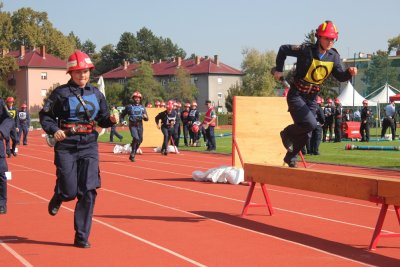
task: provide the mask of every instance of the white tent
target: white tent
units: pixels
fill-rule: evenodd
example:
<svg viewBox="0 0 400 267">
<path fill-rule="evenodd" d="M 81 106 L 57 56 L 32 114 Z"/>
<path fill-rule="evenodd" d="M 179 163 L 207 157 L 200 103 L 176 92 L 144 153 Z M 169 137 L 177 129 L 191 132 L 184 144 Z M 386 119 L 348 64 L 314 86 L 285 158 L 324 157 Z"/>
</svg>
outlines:
<svg viewBox="0 0 400 267">
<path fill-rule="evenodd" d="M 383 103 L 387 103 L 391 102 L 389 100 L 390 97 L 396 95 L 396 94 L 393 90 L 397 91 L 398 94 L 400 91 L 393 87 L 387 83 L 385 85 L 379 88 L 369 95 L 367 97 L 369 100 L 383 104 Z M 380 91 L 378 94 L 373 97 L 370 98 L 368 97 L 374 94 L 379 91 Z"/>
<path fill-rule="evenodd" d="M 338 97 L 342 106 L 362 106 L 362 102 L 366 99 L 360 95 L 354 88 L 350 82 L 349 81 L 343 90 Z M 377 103 L 372 101 L 368 101 L 368 105 L 371 106 L 375 106 L 378 104 Z"/>
</svg>

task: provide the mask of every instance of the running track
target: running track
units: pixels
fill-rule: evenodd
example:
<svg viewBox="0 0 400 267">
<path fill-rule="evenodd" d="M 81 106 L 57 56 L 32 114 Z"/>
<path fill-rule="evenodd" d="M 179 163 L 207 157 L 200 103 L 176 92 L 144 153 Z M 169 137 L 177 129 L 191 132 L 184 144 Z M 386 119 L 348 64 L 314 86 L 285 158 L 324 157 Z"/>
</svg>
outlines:
<svg viewBox="0 0 400 267">
<path fill-rule="evenodd" d="M 8 214 L 0 216 L 0 266 L 250 266 L 400 266 L 400 238 L 386 238 L 380 240 L 377 251 L 371 252 L 367 250 L 380 208 L 373 203 L 273 186 L 269 186 L 270 197 L 276 213 L 269 217 L 265 208 L 250 208 L 248 217 L 240 218 L 248 186 L 241 185 L 217 184 L 194 182 L 190 174 L 195 170 L 203 171 L 223 165 L 230 165 L 231 156 L 206 153 L 183 152 L 166 156 L 144 149 L 145 154 L 137 156 L 135 164 L 130 162 L 127 155 L 113 155 L 111 144 L 101 144 L 100 149 L 102 188 L 99 189 L 90 241 L 92 249 L 80 249 L 72 246 L 74 234 L 73 225 L 73 209 L 76 201 L 65 203 L 55 218 L 47 214 L 47 204 L 52 195 L 55 180 L 52 149 L 46 145 L 41 131 L 30 132 L 29 146 L 20 146 L 19 156 L 7 160 L 14 179 L 8 182 Z M 400 232 L 400 227 L 394 212 L 390 208 L 384 227 L 385 231 Z M 399 177 L 399 173 L 358 168 L 347 171 Z M 253 201 L 262 202 L 261 189 L 257 187 Z M 325 165 L 320 168 L 337 170 L 342 167 Z"/>
</svg>

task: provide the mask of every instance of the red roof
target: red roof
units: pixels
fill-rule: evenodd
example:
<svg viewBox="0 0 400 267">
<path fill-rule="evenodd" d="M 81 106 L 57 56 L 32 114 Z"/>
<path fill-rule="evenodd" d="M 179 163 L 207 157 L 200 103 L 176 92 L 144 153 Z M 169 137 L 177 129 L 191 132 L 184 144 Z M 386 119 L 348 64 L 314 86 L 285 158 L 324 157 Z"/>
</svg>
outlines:
<svg viewBox="0 0 400 267">
<path fill-rule="evenodd" d="M 214 74 L 237 75 L 244 75 L 241 71 L 220 62 L 217 63 L 216 61 L 210 58 L 199 58 L 199 64 L 196 64 L 196 59 L 191 59 L 181 60 L 181 67 L 187 70 L 191 75 L 202 74 Z M 134 71 L 138 68 L 139 64 L 135 63 L 127 65 L 125 69 L 123 65 L 119 67 L 103 74 L 102 75 L 104 79 L 114 79 L 129 78 L 133 76 Z M 153 70 L 154 76 L 170 76 L 175 75 L 178 65 L 178 60 L 170 61 L 164 61 L 157 63 L 151 64 Z"/>
<path fill-rule="evenodd" d="M 50 54 L 45 54 L 45 57 L 42 56 L 40 50 L 30 50 L 32 51 L 27 51 L 23 57 L 20 57 L 20 51 L 12 51 L 7 54 L 17 59 L 17 64 L 21 67 L 27 67 L 34 68 L 32 67 L 45 68 L 50 68 L 67 69 L 67 62 L 56 57 Z"/>
</svg>

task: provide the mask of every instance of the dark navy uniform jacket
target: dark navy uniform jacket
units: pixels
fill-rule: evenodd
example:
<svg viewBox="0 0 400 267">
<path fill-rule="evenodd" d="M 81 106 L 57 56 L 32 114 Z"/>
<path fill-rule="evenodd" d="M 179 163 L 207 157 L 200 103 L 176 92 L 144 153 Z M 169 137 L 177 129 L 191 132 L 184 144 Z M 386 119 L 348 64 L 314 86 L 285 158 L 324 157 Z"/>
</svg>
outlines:
<svg viewBox="0 0 400 267">
<path fill-rule="evenodd" d="M 338 52 L 333 48 L 327 51 L 324 56 L 320 60 L 318 44 L 303 44 L 301 45 L 282 45 L 279 50 L 276 60 L 276 71 L 283 72 L 284 63 L 287 56 L 297 57 L 296 70 L 294 78 L 296 80 L 302 80 L 311 84 L 321 85 L 331 73 L 338 81 L 343 82 L 348 80 L 352 77 L 348 70 L 343 70 Z"/>
<path fill-rule="evenodd" d="M 363 107 L 363 109 L 361 111 L 361 121 L 365 121 L 366 119 L 367 123 L 368 123 L 372 114 L 371 110 L 367 107 Z"/>
<path fill-rule="evenodd" d="M 48 134 L 52 135 L 56 132 L 61 129 L 60 123 L 64 121 L 67 122 L 87 122 L 87 116 L 83 107 L 76 96 L 73 92 L 75 90 L 82 96 L 87 106 L 91 116 L 90 120 L 96 121 L 99 126 L 103 128 L 111 127 L 114 123 L 110 119 L 109 111 L 104 95 L 100 92 L 98 88 L 88 84 L 82 89 L 77 86 L 71 79 L 67 84 L 58 87 L 54 90 L 46 101 L 43 108 L 39 113 L 40 121 L 44 131 Z M 79 136 L 71 136 L 66 138 L 80 140 Z"/>
<path fill-rule="evenodd" d="M 175 124 L 177 119 L 177 114 L 175 110 L 172 110 L 171 113 L 168 114 L 167 110 L 161 112 L 155 117 L 155 121 L 157 125 L 161 120 L 161 127 L 168 128 L 169 128 Z"/>
<path fill-rule="evenodd" d="M 6 110 L 6 105 L 3 99 L 0 98 L 0 132 L 4 139 L 9 138 L 11 129 L 15 126 L 15 122 L 14 122 L 13 118 L 11 118 L 7 109 Z M 0 156 L 3 157 L 4 157 L 4 150 L 3 148 L 0 152 Z"/>
<path fill-rule="evenodd" d="M 323 111 L 322 107 L 318 106 L 317 110 L 316 111 L 316 117 L 317 121 L 319 124 L 321 126 L 325 124 L 325 120 L 324 109 Z"/>
</svg>

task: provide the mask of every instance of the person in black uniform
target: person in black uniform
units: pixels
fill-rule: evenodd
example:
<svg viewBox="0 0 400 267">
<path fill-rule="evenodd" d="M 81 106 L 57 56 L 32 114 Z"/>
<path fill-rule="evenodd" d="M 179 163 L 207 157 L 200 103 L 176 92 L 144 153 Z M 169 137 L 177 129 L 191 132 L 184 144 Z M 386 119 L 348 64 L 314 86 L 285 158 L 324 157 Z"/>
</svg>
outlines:
<svg viewBox="0 0 400 267">
<path fill-rule="evenodd" d="M 182 106 L 180 102 L 174 102 L 174 108 L 177 115 L 177 119 L 175 125 L 174 124 L 175 131 L 175 135 L 174 144 L 177 148 L 179 145 L 181 133 L 181 108 Z"/>
<path fill-rule="evenodd" d="M 327 104 L 325 108 L 324 109 L 325 123 L 323 129 L 323 136 L 322 141 L 325 142 L 326 140 L 327 133 L 329 130 L 329 141 L 332 141 L 333 131 L 334 113 L 334 108 L 332 105 L 333 101 L 329 98 L 327 101 Z"/>
<path fill-rule="evenodd" d="M 339 99 L 337 98 L 335 99 L 334 118 L 334 127 L 335 137 L 334 142 L 341 142 L 342 136 L 342 106 Z"/>
<path fill-rule="evenodd" d="M 291 167 L 297 167 L 297 155 L 310 137 L 312 131 L 317 127 L 317 121 L 315 117 L 317 106 L 315 99 L 320 89 L 320 85 L 332 74 L 335 78 L 341 82 L 347 81 L 357 73 L 357 68 L 353 67 L 343 70 L 339 54 L 333 47 L 334 43 L 338 38 L 338 32 L 335 25 L 330 21 L 326 21 L 320 25 L 316 31 L 317 42 L 314 44 L 307 43 L 302 45 L 282 45 L 279 50 L 276 60 L 276 68 L 274 72 L 275 79 L 279 81 L 283 78 L 283 69 L 285 60 L 287 56 L 297 57 L 296 69 L 287 98 L 288 107 L 294 123 L 288 126 L 280 133 L 283 145 L 288 149 L 283 161 Z"/>
<path fill-rule="evenodd" d="M 18 136 L 19 128 L 19 121 L 17 115 L 17 110 L 15 106 L 14 105 L 14 98 L 10 96 L 6 98 L 6 106 L 8 111 L 10 115 L 13 119 L 14 120 L 14 124 L 11 130 L 9 137 L 5 138 L 6 142 L 6 153 L 9 159 L 12 155 L 17 156 L 16 149 L 17 145 L 19 142 Z M 12 142 L 11 149 L 10 148 L 10 138 Z"/>
<path fill-rule="evenodd" d="M 6 161 L 5 152 L 4 141 L 2 140 L 9 138 L 10 133 L 12 128 L 13 128 L 15 123 L 13 119 L 10 115 L 3 100 L 0 97 L 0 138 L 1 142 L 0 143 L 0 214 L 7 214 L 7 178 L 5 173 L 8 171 L 8 166 Z"/>
<path fill-rule="evenodd" d="M 188 118 L 190 109 L 190 103 L 185 103 L 184 108 L 184 109 L 181 113 L 181 121 L 183 126 L 184 142 L 185 146 L 189 146 L 189 140 L 188 142 L 190 127 Z"/>
<path fill-rule="evenodd" d="M 311 154 L 316 155 L 320 155 L 319 148 L 321 140 L 323 128 L 324 122 L 325 124 L 325 119 L 324 112 L 322 108 L 322 104 L 323 102 L 321 97 L 317 95 L 316 101 L 318 105 L 316 112 L 317 126 L 312 132 L 310 143 L 310 150 Z"/>
<path fill-rule="evenodd" d="M 131 97 L 134 103 L 126 106 L 124 110 L 122 111 L 121 115 L 122 121 L 127 114 L 129 118 L 129 127 L 132 138 L 131 148 L 131 152 L 129 158 L 130 161 L 134 162 L 136 153 L 140 145 L 143 141 L 143 121 L 148 121 L 148 115 L 145 107 L 141 105 L 142 96 L 140 92 L 135 91 Z"/>
<path fill-rule="evenodd" d="M 191 107 L 189 111 L 188 121 L 189 125 L 189 129 L 190 129 L 189 133 L 190 137 L 190 144 L 193 146 L 197 146 L 198 144 L 198 140 L 200 139 L 199 132 L 200 131 L 195 132 L 192 128 L 195 123 L 199 121 L 199 119 L 200 115 L 198 110 L 197 109 L 197 103 L 196 101 L 192 101 Z M 196 129 L 198 128 L 196 127 L 195 127 Z"/>
<path fill-rule="evenodd" d="M 50 201 L 48 207 L 49 214 L 53 216 L 57 214 L 62 202 L 77 199 L 74 215 L 74 225 L 75 233 L 74 246 L 81 248 L 90 248 L 91 245 L 88 240 L 92 223 L 92 217 L 97 193 L 96 189 L 101 186 L 100 180 L 98 146 L 97 139 L 99 134 L 95 129 L 96 123 L 103 128 L 107 128 L 116 123 L 116 117 L 110 116 L 108 106 L 104 96 L 99 89 L 89 84 L 90 73 L 94 66 L 87 54 L 77 50 L 68 59 L 67 71 L 72 78 L 67 83 L 56 88 L 47 99 L 42 109 L 39 113 L 40 122 L 44 131 L 49 135 L 53 136 L 56 142 L 54 147 L 56 171 L 57 178 L 53 196 Z"/>
<path fill-rule="evenodd" d="M 362 105 L 363 103 L 363 107 L 361 111 L 361 118 L 360 131 L 359 129 L 362 139 L 361 137 L 361 142 L 369 142 L 370 136 L 370 124 L 369 126 L 371 115 L 372 117 L 372 111 L 369 109 L 368 104 L 368 100 L 363 100 Z"/>
<path fill-rule="evenodd" d="M 166 155 L 168 155 L 168 145 L 169 141 L 171 138 L 175 139 L 175 131 L 174 126 L 177 119 L 177 115 L 175 110 L 174 109 L 174 104 L 172 100 L 169 100 L 166 107 L 166 110 L 159 113 L 155 118 L 155 122 L 157 126 L 157 128 L 162 130 L 163 136 L 163 142 L 161 150 L 161 154 Z M 161 121 L 161 126 L 160 124 Z"/>
<path fill-rule="evenodd" d="M 22 104 L 19 111 L 18 112 L 18 116 L 17 114 L 19 127 L 18 136 L 17 138 L 18 142 L 17 142 L 19 145 L 20 141 L 21 135 L 23 135 L 23 145 L 28 145 L 28 141 L 27 137 L 29 132 L 30 122 L 30 116 L 28 111 L 27 110 L 27 106 L 26 104 Z"/>
</svg>

